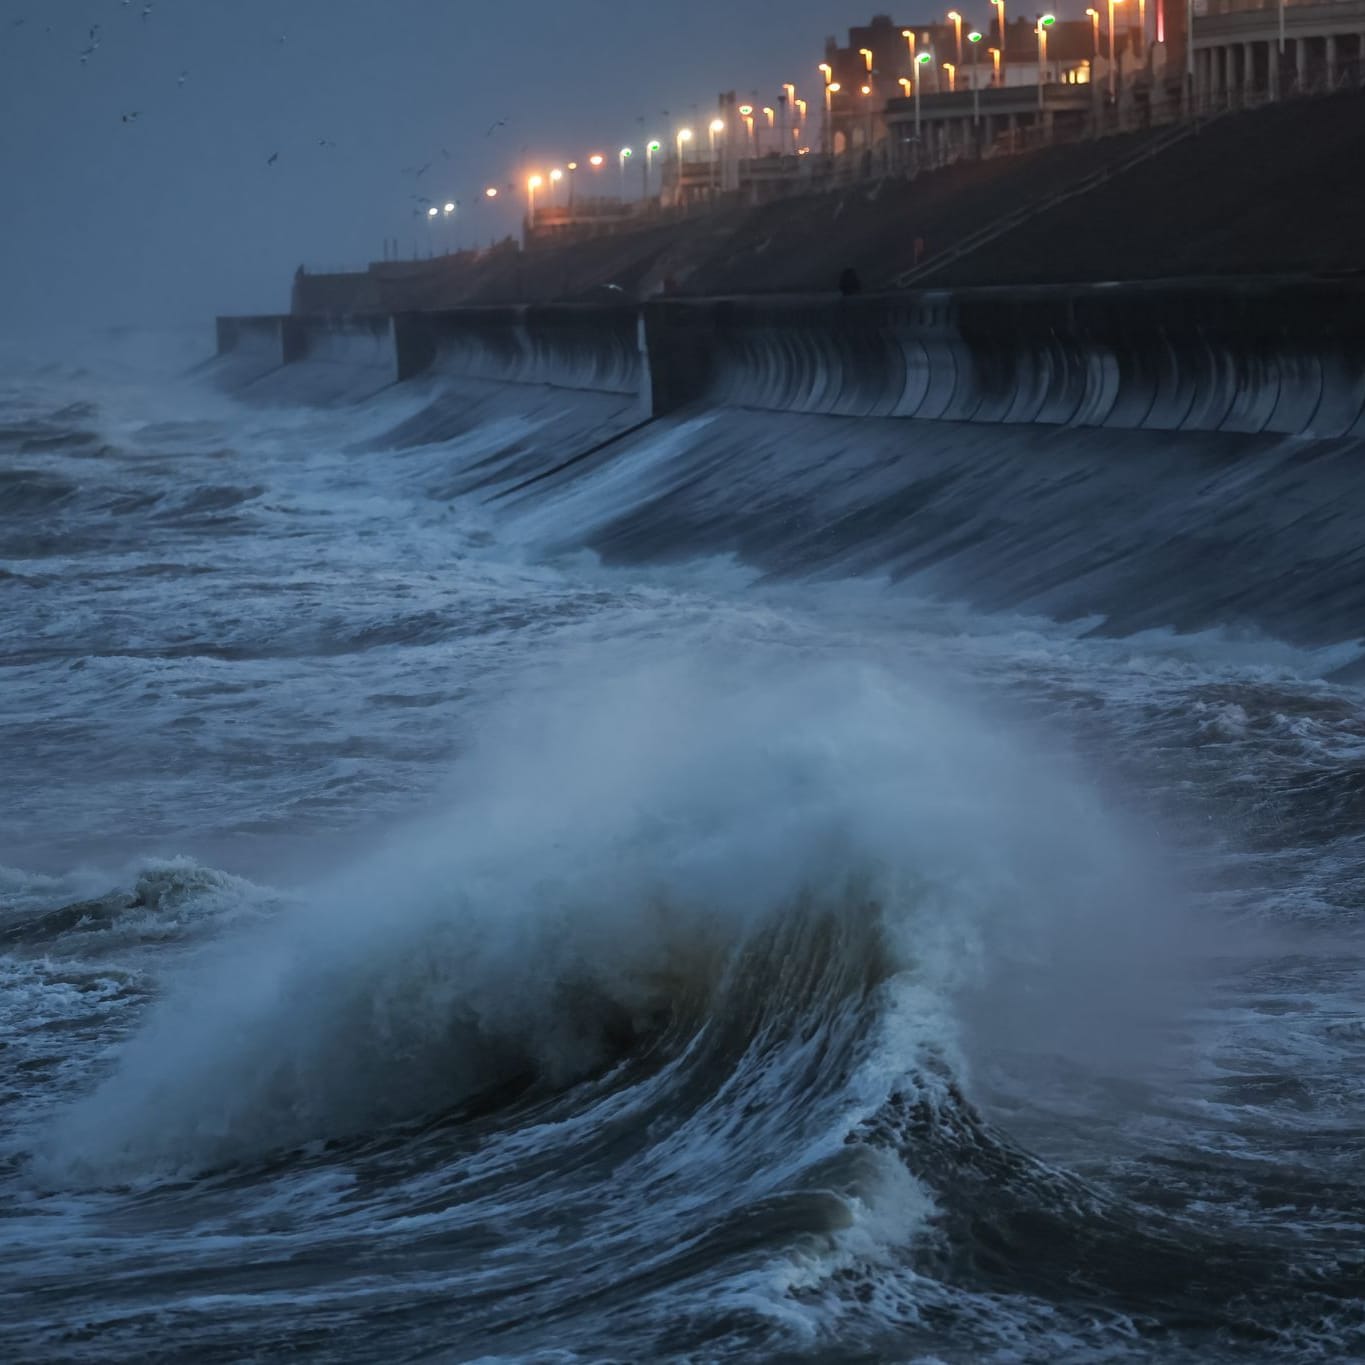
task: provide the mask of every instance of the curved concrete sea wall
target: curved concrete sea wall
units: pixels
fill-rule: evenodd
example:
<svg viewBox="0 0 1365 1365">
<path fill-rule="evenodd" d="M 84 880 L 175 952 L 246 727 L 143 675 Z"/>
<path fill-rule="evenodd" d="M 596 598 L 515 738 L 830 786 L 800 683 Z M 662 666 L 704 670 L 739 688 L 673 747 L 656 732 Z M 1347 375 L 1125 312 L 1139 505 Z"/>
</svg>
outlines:
<svg viewBox="0 0 1365 1365">
<path fill-rule="evenodd" d="M 411 313 L 395 318 L 399 374 L 403 379 L 432 372 L 448 376 L 636 396 L 644 389 L 640 317 L 635 307 L 549 306 L 474 308 L 442 313 Z"/>
<path fill-rule="evenodd" d="M 655 412 L 699 402 L 768 410 L 857 417 L 890 417 L 999 423 L 1037 423 L 1135 429 L 1299 434 L 1326 437 L 1365 433 L 1365 289 L 1343 283 L 1251 287 L 976 290 L 859 299 L 670 301 L 645 310 Z"/>
<path fill-rule="evenodd" d="M 639 401 L 640 420 L 698 404 L 836 416 L 1338 437 L 1365 433 L 1365 284 L 1343 281 L 951 291 L 859 298 L 668 300 L 644 306 L 528 306 L 336 320 L 294 317 L 220 320 L 221 378 L 255 398 L 327 403 L 360 398 L 392 382 L 430 377 L 468 384 L 528 386 Z"/>
</svg>

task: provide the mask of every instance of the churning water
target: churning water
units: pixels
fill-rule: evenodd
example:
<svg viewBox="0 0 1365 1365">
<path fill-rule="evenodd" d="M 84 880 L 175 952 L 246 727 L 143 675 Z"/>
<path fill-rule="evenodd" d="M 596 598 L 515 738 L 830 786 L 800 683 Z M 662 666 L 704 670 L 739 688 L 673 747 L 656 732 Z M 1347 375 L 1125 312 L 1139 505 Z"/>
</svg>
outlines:
<svg viewBox="0 0 1365 1365">
<path fill-rule="evenodd" d="M 1272 564 L 1251 533 L 1258 497 L 1363 454 L 1299 442 L 1097 433 L 704 413 L 657 425 L 507 497 L 592 425 L 574 394 L 396 389 L 349 408 L 239 405 L 201 383 L 95 370 L 11 371 L 0 389 L 0 832 L 0 1347 L 8 1360 L 1024 1361 L 1344 1359 L 1365 1353 L 1363 1148 L 1365 711 L 1356 692 L 1361 504 L 1335 507 L 1333 557 L 1281 515 Z"/>
</svg>

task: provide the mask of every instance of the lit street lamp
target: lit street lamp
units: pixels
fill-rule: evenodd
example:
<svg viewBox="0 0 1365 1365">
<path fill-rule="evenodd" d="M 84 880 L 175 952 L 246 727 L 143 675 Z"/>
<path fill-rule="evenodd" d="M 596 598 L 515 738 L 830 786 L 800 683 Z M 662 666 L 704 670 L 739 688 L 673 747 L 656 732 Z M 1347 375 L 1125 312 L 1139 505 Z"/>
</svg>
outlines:
<svg viewBox="0 0 1365 1365">
<path fill-rule="evenodd" d="M 551 187 L 551 193 L 552 203 L 555 202 L 556 191 L 558 184 L 562 181 L 564 172 L 559 168 L 555 168 L 550 171 L 549 176 Z"/>
<path fill-rule="evenodd" d="M 944 70 L 948 73 L 949 89 L 949 93 L 955 93 L 956 65 L 950 62 L 944 62 L 942 65 Z"/>
<path fill-rule="evenodd" d="M 1000 38 L 1000 50 L 1002 54 L 1007 51 L 1005 0 L 990 0 L 990 3 L 997 9 Z"/>
<path fill-rule="evenodd" d="M 973 30 L 967 35 L 968 41 L 971 46 L 972 64 L 971 84 L 973 96 L 973 125 L 980 125 L 980 104 L 979 93 L 978 64 L 980 45 L 983 39 L 983 34 L 977 30 Z"/>
<path fill-rule="evenodd" d="M 992 58 L 993 67 L 992 80 L 993 86 L 998 86 L 1001 81 L 1001 60 L 1002 56 L 1001 49 L 993 47 L 988 50 Z"/>
<path fill-rule="evenodd" d="M 717 153 L 717 138 L 725 131 L 725 122 L 720 118 L 715 118 L 710 123 L 708 128 L 710 143 L 711 176 L 713 193 L 719 189 L 719 161 Z"/>
<path fill-rule="evenodd" d="M 1040 112 L 1044 107 L 1044 93 L 1046 81 L 1047 47 L 1047 31 L 1055 22 L 1055 15 L 1045 14 L 1039 17 L 1035 28 L 1038 44 L 1038 101 Z"/>
<path fill-rule="evenodd" d="M 598 170 L 604 165 L 605 161 L 604 155 L 600 153 L 594 153 L 589 156 L 589 164 L 593 169 Z"/>
<path fill-rule="evenodd" d="M 955 68 L 961 66 L 963 54 L 962 41 L 962 25 L 963 21 L 960 12 L 951 9 L 946 16 L 954 25 L 955 33 L 956 53 Z"/>
<path fill-rule="evenodd" d="M 921 89 L 923 82 L 923 70 L 919 70 L 914 83 L 915 115 L 915 130 L 917 142 L 920 137 L 921 131 Z M 933 60 L 932 55 L 926 51 L 915 55 L 915 62 L 921 69 Z"/>
<path fill-rule="evenodd" d="M 746 128 L 746 144 L 749 148 L 751 156 L 755 154 L 755 141 L 754 108 L 749 103 L 739 106 L 739 114 Z"/>
<path fill-rule="evenodd" d="M 908 78 L 903 77 L 898 79 L 898 83 L 902 88 L 904 97 L 909 98 L 912 92 L 913 82 Z"/>
<path fill-rule="evenodd" d="M 486 199 L 490 200 L 497 199 L 499 192 L 497 188 L 493 186 L 489 186 L 484 191 L 484 195 Z"/>
<path fill-rule="evenodd" d="M 646 148 L 646 157 L 644 165 L 646 196 L 647 198 L 652 171 L 653 160 L 661 150 L 661 141 L 654 139 L 648 142 Z"/>
<path fill-rule="evenodd" d="M 873 69 L 874 55 L 873 50 L 866 48 L 861 48 L 858 53 L 865 59 L 867 73 L 871 74 Z"/>
<path fill-rule="evenodd" d="M 1098 60 L 1100 49 L 1100 15 L 1097 9 L 1090 7 L 1085 10 L 1086 16 L 1090 18 L 1092 26 L 1092 67 Z"/>
<path fill-rule="evenodd" d="M 535 214 L 535 199 L 536 193 L 543 185 L 542 176 L 535 174 L 529 177 L 527 181 L 528 201 L 528 220 L 533 226 Z"/>
<path fill-rule="evenodd" d="M 685 148 L 686 144 L 692 141 L 693 135 L 691 128 L 682 128 L 677 132 L 676 139 L 678 156 L 680 167 L 685 155 Z M 681 169 L 680 171 L 680 188 L 681 186 Z"/>
<path fill-rule="evenodd" d="M 831 108 L 832 68 L 829 63 L 820 63 L 818 69 L 822 74 L 824 85 L 822 139 L 822 151 L 823 155 L 829 155 L 832 149 L 831 128 Z"/>
<path fill-rule="evenodd" d="M 621 180 L 621 192 L 623 201 L 627 198 L 626 177 L 627 164 L 633 155 L 633 149 L 627 146 L 620 149 L 618 156 Z"/>
<path fill-rule="evenodd" d="M 1111 101 L 1116 99 L 1117 84 L 1116 71 L 1115 6 L 1124 2 L 1121 0 L 1108 0 L 1109 54 L 1109 92 Z"/>
<path fill-rule="evenodd" d="M 1146 51 L 1146 0 L 1138 0 L 1139 12 L 1138 38 L 1136 56 L 1142 61 Z"/>
</svg>

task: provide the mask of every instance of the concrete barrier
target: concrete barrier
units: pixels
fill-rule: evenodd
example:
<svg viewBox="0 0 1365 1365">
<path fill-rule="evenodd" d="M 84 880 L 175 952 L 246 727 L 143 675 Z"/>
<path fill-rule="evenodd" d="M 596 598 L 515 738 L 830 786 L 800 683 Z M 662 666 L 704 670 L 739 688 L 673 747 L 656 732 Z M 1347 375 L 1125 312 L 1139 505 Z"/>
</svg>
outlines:
<svg viewBox="0 0 1365 1365">
<path fill-rule="evenodd" d="M 1365 424 L 1365 292 L 1359 284 L 1271 283 L 1029 290 L 974 290 L 852 299 L 669 301 L 646 306 L 645 320 L 654 414 L 697 403 L 844 416 L 891 416 L 938 420 L 1338 436 Z"/>
<path fill-rule="evenodd" d="M 639 399 L 638 415 L 657 418 L 697 404 L 840 416 L 1334 437 L 1365 432 L 1365 283 L 1295 281 L 1188 285 L 965 290 L 845 299 L 815 298 L 664 300 L 643 307 L 543 306 L 468 309 L 364 319 L 220 318 L 219 344 L 225 375 L 250 394 L 324 403 L 362 397 L 385 384 L 425 376 Z"/>
</svg>

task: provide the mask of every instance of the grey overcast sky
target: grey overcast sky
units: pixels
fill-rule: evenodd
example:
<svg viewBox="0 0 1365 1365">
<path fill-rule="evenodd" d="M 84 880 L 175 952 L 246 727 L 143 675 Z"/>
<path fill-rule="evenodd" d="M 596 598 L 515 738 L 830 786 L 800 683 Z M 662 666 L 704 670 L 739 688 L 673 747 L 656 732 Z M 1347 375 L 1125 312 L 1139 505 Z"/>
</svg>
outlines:
<svg viewBox="0 0 1365 1365">
<path fill-rule="evenodd" d="M 398 237 L 406 254 L 428 229 L 412 216 L 414 193 L 460 200 L 461 241 L 475 244 L 514 230 L 515 207 L 481 202 L 482 187 L 518 179 L 526 168 L 631 143 L 657 135 L 711 106 L 721 89 L 771 94 L 787 79 L 814 95 L 824 39 L 891 7 L 854 0 L 192 0 L 0 0 L 0 324 L 23 326 L 58 313 L 71 323 L 186 323 L 220 312 L 281 310 L 294 266 L 357 266 L 380 256 L 385 237 Z M 898 19 L 936 15 L 950 6 L 918 3 L 894 11 Z M 962 7 L 969 21 L 986 22 L 989 0 Z M 431 163 L 419 181 L 410 171 Z"/>
</svg>

